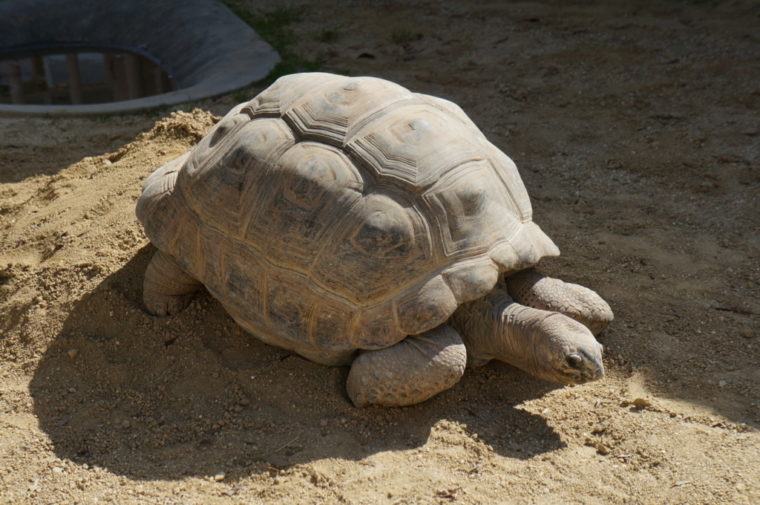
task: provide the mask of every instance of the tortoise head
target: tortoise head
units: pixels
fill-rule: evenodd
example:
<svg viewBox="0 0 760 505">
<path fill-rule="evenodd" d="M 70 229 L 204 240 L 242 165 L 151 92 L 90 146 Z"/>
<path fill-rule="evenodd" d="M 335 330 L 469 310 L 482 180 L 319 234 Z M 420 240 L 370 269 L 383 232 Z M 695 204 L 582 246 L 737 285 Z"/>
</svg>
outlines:
<svg viewBox="0 0 760 505">
<path fill-rule="evenodd" d="M 597 342 L 590 330 L 582 324 L 562 314 L 530 309 L 532 311 L 543 313 L 538 323 L 531 328 L 531 345 L 525 349 L 528 355 L 526 371 L 548 381 L 569 384 L 576 384 L 601 379 L 604 375 L 602 356 L 603 346 Z"/>
</svg>

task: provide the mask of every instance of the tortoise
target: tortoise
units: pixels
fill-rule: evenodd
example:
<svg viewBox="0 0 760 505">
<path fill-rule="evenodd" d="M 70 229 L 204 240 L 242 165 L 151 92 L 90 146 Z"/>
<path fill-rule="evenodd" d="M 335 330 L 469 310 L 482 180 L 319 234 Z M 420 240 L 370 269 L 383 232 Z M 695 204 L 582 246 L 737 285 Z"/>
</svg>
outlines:
<svg viewBox="0 0 760 505">
<path fill-rule="evenodd" d="M 347 393 L 355 405 L 405 406 L 421 402 L 459 382 L 467 365 L 480 366 L 493 359 L 502 360 L 540 378 L 561 383 L 579 383 L 603 377 L 602 347 L 593 336 L 614 318 L 608 304 L 591 289 L 544 276 L 532 268 L 542 258 L 560 254 L 556 244 L 533 222 L 530 199 L 513 161 L 490 142 L 459 107 L 448 100 L 412 92 L 399 85 L 375 77 L 347 77 L 323 73 L 303 73 L 283 76 L 253 99 L 235 106 L 193 149 L 156 170 L 146 180 L 135 211 L 156 251 L 145 271 L 143 299 L 149 313 L 171 315 L 184 308 L 202 284 L 240 326 L 264 342 L 326 365 L 351 365 L 347 380 Z"/>
</svg>

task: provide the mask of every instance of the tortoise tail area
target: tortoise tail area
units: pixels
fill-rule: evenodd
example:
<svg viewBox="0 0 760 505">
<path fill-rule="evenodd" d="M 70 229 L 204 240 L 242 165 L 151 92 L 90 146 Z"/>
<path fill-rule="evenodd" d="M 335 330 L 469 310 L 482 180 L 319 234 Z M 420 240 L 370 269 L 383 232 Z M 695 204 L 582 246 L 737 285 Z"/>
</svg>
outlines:
<svg viewBox="0 0 760 505">
<path fill-rule="evenodd" d="M 185 163 L 190 153 L 188 152 L 166 164 L 151 173 L 144 183 L 141 195 L 136 206 L 136 216 L 143 226 L 146 234 L 152 243 L 161 250 L 167 251 L 173 235 L 171 230 L 176 228 L 176 206 L 170 197 L 174 190 L 179 172 Z"/>
</svg>

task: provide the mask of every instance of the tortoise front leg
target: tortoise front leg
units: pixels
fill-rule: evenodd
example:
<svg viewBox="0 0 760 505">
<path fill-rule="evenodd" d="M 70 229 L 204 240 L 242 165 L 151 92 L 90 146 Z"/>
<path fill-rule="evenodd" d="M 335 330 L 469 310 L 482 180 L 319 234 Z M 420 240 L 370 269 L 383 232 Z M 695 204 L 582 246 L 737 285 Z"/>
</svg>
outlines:
<svg viewBox="0 0 760 505">
<path fill-rule="evenodd" d="M 419 403 L 451 387 L 459 381 L 464 372 L 467 360 L 465 347 L 459 334 L 448 325 L 442 325 L 434 329 L 419 335 L 408 337 L 404 340 L 385 349 L 362 352 L 353 362 L 347 381 L 348 394 L 354 404 L 359 407 L 367 406 L 372 404 L 388 406 L 404 406 Z"/>
<path fill-rule="evenodd" d="M 511 298 L 518 303 L 543 310 L 558 312 L 572 318 L 588 327 L 594 335 L 599 334 L 614 318 L 612 310 L 605 300 L 592 290 L 580 285 L 545 276 L 533 269 L 529 269 L 517 273 L 506 278 L 507 289 Z"/>
<path fill-rule="evenodd" d="M 200 288 L 201 283 L 186 273 L 171 256 L 157 249 L 146 270 L 143 288 L 143 301 L 148 311 L 155 315 L 162 316 L 175 314 L 185 308 L 189 303 L 193 294 Z"/>
</svg>

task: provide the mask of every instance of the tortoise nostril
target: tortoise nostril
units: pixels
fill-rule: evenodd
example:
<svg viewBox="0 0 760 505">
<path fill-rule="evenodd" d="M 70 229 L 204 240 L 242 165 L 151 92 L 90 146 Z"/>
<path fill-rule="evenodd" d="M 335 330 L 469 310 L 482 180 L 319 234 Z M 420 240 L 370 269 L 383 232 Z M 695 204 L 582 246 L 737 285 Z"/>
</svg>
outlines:
<svg viewBox="0 0 760 505">
<path fill-rule="evenodd" d="M 577 369 L 581 367 L 583 360 L 581 356 L 577 354 L 571 354 L 566 357 L 566 359 L 567 363 L 573 368 Z"/>
</svg>

